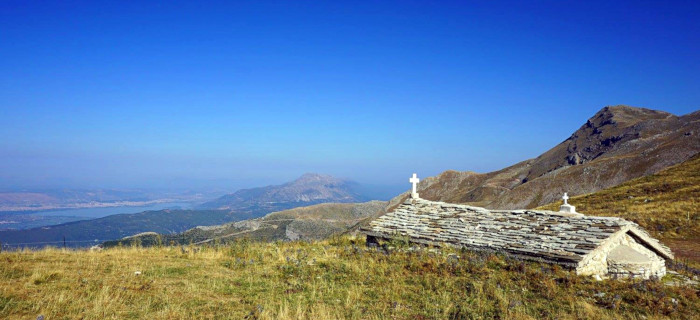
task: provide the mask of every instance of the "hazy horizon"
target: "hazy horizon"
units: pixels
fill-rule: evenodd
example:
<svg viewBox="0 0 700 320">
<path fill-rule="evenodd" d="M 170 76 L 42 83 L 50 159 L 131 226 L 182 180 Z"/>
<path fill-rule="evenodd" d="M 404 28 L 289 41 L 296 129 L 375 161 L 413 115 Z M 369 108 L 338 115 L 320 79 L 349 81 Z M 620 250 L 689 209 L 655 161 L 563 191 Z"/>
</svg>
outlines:
<svg viewBox="0 0 700 320">
<path fill-rule="evenodd" d="M 328 174 L 375 186 L 401 186 L 414 171 L 422 178 L 448 170 L 490 172 L 536 156 L 565 140 L 603 106 L 622 104 L 655 109 L 682 115 L 700 109 L 700 41 L 699 3 L 691 2 L 641 3 L 637 2 L 533 3 L 510 2 L 467 4 L 456 2 L 431 3 L 409 2 L 306 4 L 278 2 L 242 2 L 207 5 L 175 1 L 160 4 L 8 1 L 0 4 L 0 147 L 0 188 L 223 188 L 227 191 L 287 182 L 309 172 Z"/>
</svg>

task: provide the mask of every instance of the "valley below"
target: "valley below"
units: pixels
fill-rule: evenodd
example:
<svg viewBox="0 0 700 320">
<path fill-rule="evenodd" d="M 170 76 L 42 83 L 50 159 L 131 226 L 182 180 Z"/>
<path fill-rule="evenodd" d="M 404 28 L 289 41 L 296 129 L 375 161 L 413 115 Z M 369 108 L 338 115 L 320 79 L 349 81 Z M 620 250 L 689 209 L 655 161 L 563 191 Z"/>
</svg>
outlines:
<svg viewBox="0 0 700 320">
<path fill-rule="evenodd" d="M 49 246 L 62 246 L 75 248 L 88 247 L 127 238 L 124 242 L 142 238 L 146 235 L 159 234 L 169 242 L 184 243 L 207 240 L 200 234 L 202 230 L 237 230 L 243 234 L 256 235 L 258 239 L 277 240 L 295 240 L 300 237 L 318 239 L 346 230 L 363 218 L 379 211 L 385 205 L 380 202 L 371 203 L 366 210 L 355 203 L 374 196 L 361 193 L 362 186 L 354 182 L 325 175 L 308 173 L 292 181 L 282 184 L 240 190 L 202 203 L 200 194 L 180 195 L 180 201 L 149 200 L 144 206 L 111 206 L 96 200 L 119 197 L 154 197 L 143 192 L 128 193 L 112 191 L 106 192 L 64 191 L 51 193 L 52 197 L 41 200 L 35 195 L 16 193 L 12 196 L 4 194 L 4 203 L 33 203 L 32 207 L 41 207 L 41 203 L 51 202 L 64 204 L 82 201 L 82 208 L 36 211 L 0 212 L 0 241 L 5 249 L 38 248 Z M 311 214 L 304 215 L 304 221 L 293 221 L 296 217 L 263 222 L 263 227 L 248 228 L 257 223 L 254 219 L 276 212 L 283 214 L 300 207 L 324 206 L 328 203 L 336 203 L 320 211 L 311 209 Z M 220 228 L 214 226 L 248 220 L 239 226 Z M 337 221 L 325 220 L 313 215 L 324 213 Z M 112 201 L 112 205 L 126 201 Z M 140 204 L 129 200 L 128 204 Z M 86 208 L 91 203 L 96 207 Z M 347 215 L 355 220 L 346 220 Z M 190 228 L 194 231 L 185 234 Z"/>
<path fill-rule="evenodd" d="M 83 203 L 51 204 L 41 204 L 39 203 L 31 205 L 23 206 L 12 205 L 0 206 L 0 212 L 38 212 L 60 210 L 83 209 L 111 208 L 142 207 L 146 207 L 176 202 L 184 200 L 168 199 L 156 199 L 158 200 L 136 201 L 126 201 L 100 202 L 94 201 Z"/>
<path fill-rule="evenodd" d="M 54 209 L 23 211 L 0 211 L 0 231 L 5 230 L 19 230 L 60 224 L 69 222 L 95 219 L 117 214 L 128 214 L 146 211 L 154 211 L 166 209 L 190 209 L 194 204 L 189 202 L 169 201 L 163 200 L 161 201 L 153 201 L 140 204 L 133 203 L 123 206 L 114 205 L 112 206 L 101 205 L 93 207 L 85 207 Z"/>
</svg>

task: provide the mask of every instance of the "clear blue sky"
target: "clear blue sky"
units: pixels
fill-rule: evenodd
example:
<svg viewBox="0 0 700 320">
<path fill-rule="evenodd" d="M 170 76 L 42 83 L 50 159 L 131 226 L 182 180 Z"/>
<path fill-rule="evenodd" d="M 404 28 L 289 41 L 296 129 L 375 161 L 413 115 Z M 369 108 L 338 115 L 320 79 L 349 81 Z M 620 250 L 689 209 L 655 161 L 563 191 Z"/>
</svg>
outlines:
<svg viewBox="0 0 700 320">
<path fill-rule="evenodd" d="M 700 6 L 697 1 L 516 1 L 512 2 L 316 1 L 185 2 L 101 1 L 0 1 L 0 186 L 54 186 L 89 187 L 212 186 L 232 188 L 283 182 L 307 172 L 327 173 L 370 184 L 405 184 L 411 172 L 423 177 L 451 169 L 484 172 L 498 169 L 538 155 L 564 140 L 605 105 L 626 104 L 684 114 L 700 109 Z"/>
</svg>

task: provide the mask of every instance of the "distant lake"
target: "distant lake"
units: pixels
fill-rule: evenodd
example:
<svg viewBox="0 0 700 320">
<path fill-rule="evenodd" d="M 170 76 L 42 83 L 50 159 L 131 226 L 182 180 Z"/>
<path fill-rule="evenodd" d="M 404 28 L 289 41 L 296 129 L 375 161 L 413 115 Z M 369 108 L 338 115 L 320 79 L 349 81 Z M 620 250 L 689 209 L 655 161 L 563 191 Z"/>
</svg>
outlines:
<svg viewBox="0 0 700 320">
<path fill-rule="evenodd" d="M 194 203 L 184 202 L 168 202 L 142 206 L 105 207 L 99 208 L 87 208 L 73 209 L 53 210 L 33 212 L 0 212 L 0 230 L 11 229 L 27 229 L 64 223 L 82 220 L 90 220 L 116 214 L 126 214 L 167 209 L 191 209 Z"/>
</svg>

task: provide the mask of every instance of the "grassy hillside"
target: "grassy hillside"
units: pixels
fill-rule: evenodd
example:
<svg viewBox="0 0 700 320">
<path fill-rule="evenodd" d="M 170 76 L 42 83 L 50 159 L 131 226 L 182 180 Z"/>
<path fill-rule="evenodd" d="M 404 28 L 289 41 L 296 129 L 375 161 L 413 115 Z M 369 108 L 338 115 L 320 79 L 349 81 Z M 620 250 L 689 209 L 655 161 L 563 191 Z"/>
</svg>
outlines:
<svg viewBox="0 0 700 320">
<path fill-rule="evenodd" d="M 580 277 L 554 266 L 505 260 L 502 256 L 471 253 L 427 250 L 386 252 L 366 249 L 361 239 L 338 238 L 320 242 L 280 242 L 270 243 L 239 241 L 226 246 L 182 247 L 123 247 L 94 251 L 48 250 L 0 253 L 0 315 L 9 319 L 34 319 L 43 314 L 48 319 L 181 319 L 190 318 L 245 319 L 483 319 L 503 318 L 514 319 L 691 319 L 700 312 L 700 293 L 696 287 L 666 285 L 659 281 L 595 281 L 588 277 Z"/>
<path fill-rule="evenodd" d="M 568 201 L 575 206 L 578 211 L 587 215 L 608 216 L 618 216 L 637 223 L 643 227 L 656 237 L 668 244 L 680 258 L 688 258 L 700 264 L 700 155 L 696 155 L 688 161 L 669 168 L 656 174 L 632 180 L 618 186 L 590 194 L 573 197 Z M 562 201 L 541 207 L 539 209 L 557 210 Z"/>
</svg>

